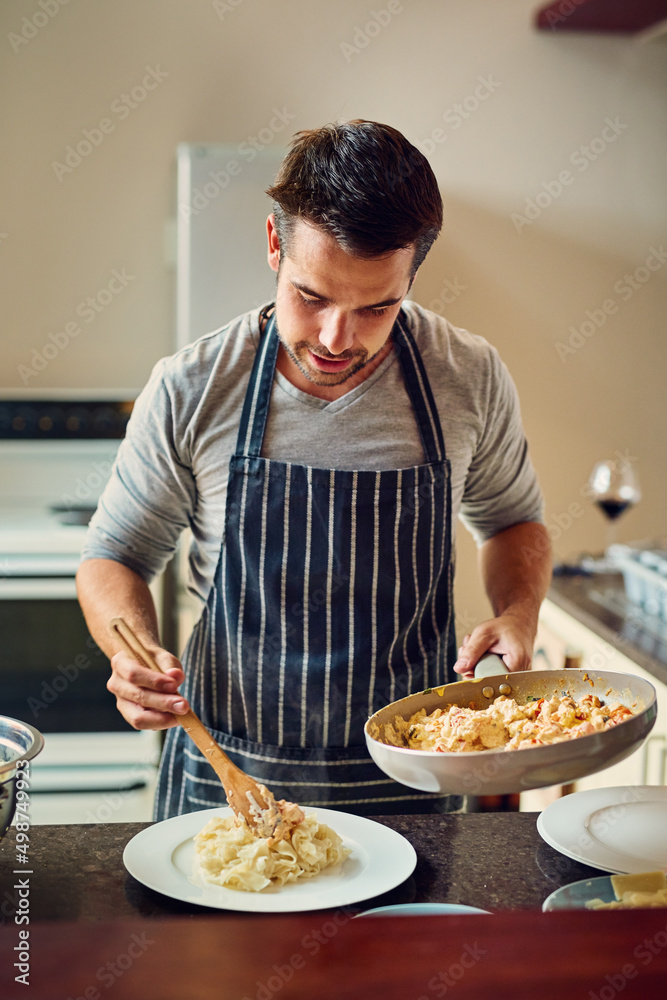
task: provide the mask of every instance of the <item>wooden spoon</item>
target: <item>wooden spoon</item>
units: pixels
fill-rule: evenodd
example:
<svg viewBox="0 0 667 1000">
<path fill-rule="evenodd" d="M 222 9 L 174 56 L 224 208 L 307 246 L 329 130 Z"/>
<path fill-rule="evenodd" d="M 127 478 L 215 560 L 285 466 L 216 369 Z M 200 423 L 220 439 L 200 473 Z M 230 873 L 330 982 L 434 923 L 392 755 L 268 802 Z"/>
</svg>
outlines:
<svg viewBox="0 0 667 1000">
<path fill-rule="evenodd" d="M 196 714 L 191 710 L 184 715 L 177 716 L 179 722 L 211 765 L 221 781 L 229 805 L 235 813 L 243 818 L 259 837 L 279 840 L 288 835 L 294 823 L 286 823 L 272 793 L 264 786 L 259 784 L 233 763 L 216 742 Z M 163 672 L 149 652 L 122 618 L 115 618 L 110 621 L 110 626 L 126 650 L 132 657 L 141 661 L 152 670 Z"/>
</svg>

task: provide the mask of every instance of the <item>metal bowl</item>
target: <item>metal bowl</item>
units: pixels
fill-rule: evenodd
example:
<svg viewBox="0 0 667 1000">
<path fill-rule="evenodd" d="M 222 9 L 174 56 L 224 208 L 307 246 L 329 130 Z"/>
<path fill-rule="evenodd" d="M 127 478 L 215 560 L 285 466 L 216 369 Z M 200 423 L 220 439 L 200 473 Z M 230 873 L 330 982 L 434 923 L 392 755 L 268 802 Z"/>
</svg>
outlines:
<svg viewBox="0 0 667 1000">
<path fill-rule="evenodd" d="M 42 750 L 44 743 L 43 735 L 32 726 L 10 717 L 0 716 L 0 840 L 4 836 L 14 816 L 16 801 L 16 791 L 15 784 L 18 760 L 32 760 Z"/>
<path fill-rule="evenodd" d="M 618 763 L 639 748 L 652 728 L 657 714 L 655 688 L 644 679 L 628 674 L 568 669 L 564 671 L 530 671 L 498 674 L 480 679 L 462 681 L 408 696 L 383 708 L 370 717 L 365 726 L 366 744 L 373 760 L 387 775 L 407 786 L 427 792 L 476 795 L 513 793 L 573 781 Z M 510 695 L 520 703 L 526 699 L 566 695 L 576 698 L 594 693 L 604 702 L 619 702 L 633 710 L 633 717 L 606 731 L 551 745 L 510 751 L 496 750 L 461 752 L 420 751 L 389 743 L 388 729 L 398 717 L 408 720 L 423 707 L 427 713 L 450 704 L 485 709 L 498 694 L 509 693 L 502 685 L 511 687 Z"/>
</svg>

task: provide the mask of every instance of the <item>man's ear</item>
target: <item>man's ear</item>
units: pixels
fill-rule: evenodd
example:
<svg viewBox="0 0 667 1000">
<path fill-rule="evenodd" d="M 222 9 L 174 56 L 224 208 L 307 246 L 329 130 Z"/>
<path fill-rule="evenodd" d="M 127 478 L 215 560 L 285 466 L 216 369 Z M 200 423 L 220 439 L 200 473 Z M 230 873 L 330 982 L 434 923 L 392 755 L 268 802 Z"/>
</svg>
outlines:
<svg viewBox="0 0 667 1000">
<path fill-rule="evenodd" d="M 267 219 L 266 227 L 268 242 L 268 262 L 270 267 L 277 273 L 279 269 L 280 261 L 280 245 L 277 231 L 275 223 L 275 218 L 274 214 L 270 214 Z"/>
</svg>

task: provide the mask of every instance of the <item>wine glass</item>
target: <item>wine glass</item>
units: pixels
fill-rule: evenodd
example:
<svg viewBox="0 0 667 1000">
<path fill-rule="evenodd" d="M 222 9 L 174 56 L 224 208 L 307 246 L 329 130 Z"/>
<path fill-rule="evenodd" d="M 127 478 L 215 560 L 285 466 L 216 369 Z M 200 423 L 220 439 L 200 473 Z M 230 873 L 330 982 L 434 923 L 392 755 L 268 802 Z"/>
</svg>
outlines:
<svg viewBox="0 0 667 1000">
<path fill-rule="evenodd" d="M 624 512 L 640 501 L 641 495 L 636 474 L 630 460 L 620 455 L 618 458 L 601 461 L 596 463 L 589 477 L 587 494 L 602 511 L 608 519 L 606 537 L 606 551 L 614 542 L 616 537 L 617 521 Z"/>
</svg>

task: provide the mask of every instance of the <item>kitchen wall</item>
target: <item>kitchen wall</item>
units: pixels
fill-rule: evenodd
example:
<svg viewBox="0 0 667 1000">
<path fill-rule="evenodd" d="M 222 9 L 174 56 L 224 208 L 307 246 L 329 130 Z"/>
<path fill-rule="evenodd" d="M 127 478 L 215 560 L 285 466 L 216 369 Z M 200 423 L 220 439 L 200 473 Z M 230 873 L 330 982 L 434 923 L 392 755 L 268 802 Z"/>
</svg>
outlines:
<svg viewBox="0 0 667 1000">
<path fill-rule="evenodd" d="M 6 0 L 0 9 L 3 156 L 0 169 L 4 206 L 0 227 L 2 316 L 0 388 L 40 390 L 52 387 L 139 387 L 156 359 L 172 350 L 174 319 L 169 216 L 172 210 L 174 150 L 180 140 L 282 145 L 295 130 L 338 118 L 364 117 L 393 123 L 428 154 L 446 202 L 446 227 L 413 288 L 415 298 L 496 344 L 518 383 L 530 446 L 546 493 L 548 522 L 560 557 L 601 547 L 606 526 L 581 493 L 592 464 L 604 456 L 634 457 L 645 497 L 618 525 L 621 540 L 665 533 L 665 318 L 667 301 L 665 162 L 667 158 L 667 46 L 663 38 L 645 44 L 635 38 L 537 33 L 530 22 L 537 0 L 339 0 L 335 4 L 298 0 Z M 476 575 L 474 543 L 460 531 L 457 597 L 461 629 L 488 613 Z"/>
</svg>

